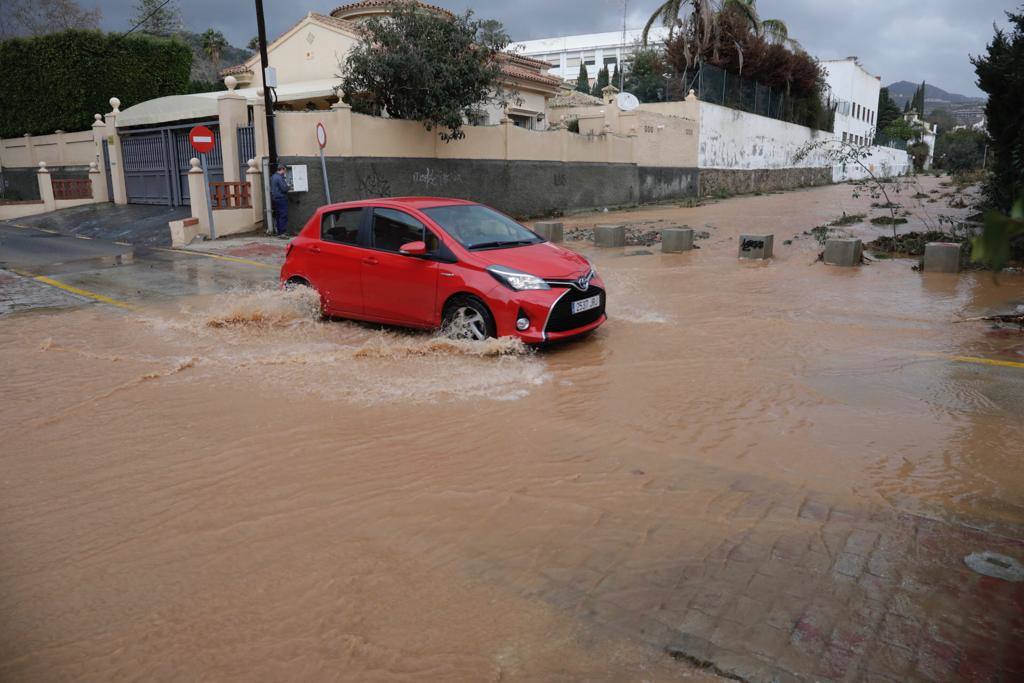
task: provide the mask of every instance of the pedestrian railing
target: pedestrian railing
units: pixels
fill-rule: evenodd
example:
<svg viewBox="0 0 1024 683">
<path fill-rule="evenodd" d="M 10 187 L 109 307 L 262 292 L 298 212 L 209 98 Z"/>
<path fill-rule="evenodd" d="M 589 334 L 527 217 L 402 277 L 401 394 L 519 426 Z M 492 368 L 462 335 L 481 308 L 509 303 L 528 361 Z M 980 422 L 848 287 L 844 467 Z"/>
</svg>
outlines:
<svg viewBox="0 0 1024 683">
<path fill-rule="evenodd" d="M 86 179 L 52 179 L 52 183 L 54 199 L 59 200 L 92 199 L 92 194 L 91 179 Z"/>
<path fill-rule="evenodd" d="M 252 208 L 252 203 L 249 182 L 210 182 L 210 189 L 211 205 L 213 210 L 233 209 Z"/>
</svg>

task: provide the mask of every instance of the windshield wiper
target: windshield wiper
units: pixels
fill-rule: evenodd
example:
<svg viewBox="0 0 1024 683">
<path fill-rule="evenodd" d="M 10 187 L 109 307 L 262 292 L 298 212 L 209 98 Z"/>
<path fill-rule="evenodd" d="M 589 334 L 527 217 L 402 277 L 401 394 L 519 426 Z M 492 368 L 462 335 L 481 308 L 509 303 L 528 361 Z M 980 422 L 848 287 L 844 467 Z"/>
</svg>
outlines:
<svg viewBox="0 0 1024 683">
<path fill-rule="evenodd" d="M 536 240 L 512 240 L 510 241 L 497 241 L 480 243 L 472 245 L 469 249 L 473 250 L 497 248 L 520 245 L 532 244 L 536 243 Z"/>
</svg>

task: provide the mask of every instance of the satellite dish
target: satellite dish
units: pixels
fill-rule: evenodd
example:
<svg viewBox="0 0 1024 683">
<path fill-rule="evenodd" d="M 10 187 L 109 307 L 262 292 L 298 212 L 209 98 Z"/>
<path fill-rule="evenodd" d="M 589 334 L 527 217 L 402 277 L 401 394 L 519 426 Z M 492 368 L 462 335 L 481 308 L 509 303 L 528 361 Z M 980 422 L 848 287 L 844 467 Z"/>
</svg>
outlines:
<svg viewBox="0 0 1024 683">
<path fill-rule="evenodd" d="M 619 109 L 626 112 L 636 110 L 640 105 L 640 103 L 636 96 L 628 92 L 622 92 L 616 96 L 616 102 Z"/>
</svg>

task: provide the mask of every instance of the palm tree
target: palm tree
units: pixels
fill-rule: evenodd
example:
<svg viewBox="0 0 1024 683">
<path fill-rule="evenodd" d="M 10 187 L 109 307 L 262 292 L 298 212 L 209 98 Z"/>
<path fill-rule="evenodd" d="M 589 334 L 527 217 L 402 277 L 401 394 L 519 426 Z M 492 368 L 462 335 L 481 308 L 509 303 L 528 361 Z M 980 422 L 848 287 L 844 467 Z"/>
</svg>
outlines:
<svg viewBox="0 0 1024 683">
<path fill-rule="evenodd" d="M 723 37 L 720 19 L 725 12 L 733 12 L 744 20 L 749 30 L 771 43 L 797 45 L 789 36 L 787 24 L 777 19 L 760 19 L 756 6 L 756 0 L 668 0 L 655 9 L 644 28 L 642 36 L 643 45 L 647 45 L 651 28 L 658 22 L 669 29 L 669 38 L 672 39 L 677 31 L 688 37 L 683 46 L 684 54 L 688 65 L 697 61 L 710 48 L 716 57 L 719 45 Z M 741 72 L 743 58 L 741 46 L 734 36 L 730 38 L 737 50 Z M 683 13 L 686 6 L 690 7 L 689 13 Z"/>
<path fill-rule="evenodd" d="M 202 49 L 213 64 L 215 74 L 219 74 L 221 54 L 224 48 L 228 46 L 226 39 L 221 32 L 211 28 L 202 33 L 201 40 Z"/>
</svg>

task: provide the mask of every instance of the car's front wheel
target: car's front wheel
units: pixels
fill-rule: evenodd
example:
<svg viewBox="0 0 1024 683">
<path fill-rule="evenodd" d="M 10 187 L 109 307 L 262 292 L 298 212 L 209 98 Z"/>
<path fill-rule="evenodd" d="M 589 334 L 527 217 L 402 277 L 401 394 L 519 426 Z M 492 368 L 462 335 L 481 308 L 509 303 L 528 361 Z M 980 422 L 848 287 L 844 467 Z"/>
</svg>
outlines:
<svg viewBox="0 0 1024 683">
<path fill-rule="evenodd" d="M 480 341 L 497 336 L 495 323 L 491 313 L 485 304 L 474 297 L 466 295 L 460 295 L 453 298 L 447 305 L 443 314 L 442 329 L 443 333 L 452 338 Z"/>
</svg>

